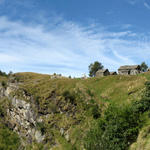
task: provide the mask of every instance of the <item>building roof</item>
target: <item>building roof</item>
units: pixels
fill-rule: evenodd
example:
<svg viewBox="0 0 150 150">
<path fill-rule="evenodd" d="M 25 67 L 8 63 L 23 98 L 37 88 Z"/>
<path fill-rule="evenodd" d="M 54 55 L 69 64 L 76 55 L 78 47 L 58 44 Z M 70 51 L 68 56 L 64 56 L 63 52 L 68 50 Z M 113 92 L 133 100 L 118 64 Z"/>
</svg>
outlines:
<svg viewBox="0 0 150 150">
<path fill-rule="evenodd" d="M 110 70 L 107 69 L 101 69 L 96 72 L 98 73 L 105 73 L 105 72 Z"/>
<path fill-rule="evenodd" d="M 114 71 L 115 72 L 110 72 L 110 75 L 113 75 L 118 73 Z"/>
<path fill-rule="evenodd" d="M 127 65 L 123 66 L 119 66 L 121 67 L 117 70 L 127 70 L 136 69 L 140 68 L 140 65 Z"/>
</svg>

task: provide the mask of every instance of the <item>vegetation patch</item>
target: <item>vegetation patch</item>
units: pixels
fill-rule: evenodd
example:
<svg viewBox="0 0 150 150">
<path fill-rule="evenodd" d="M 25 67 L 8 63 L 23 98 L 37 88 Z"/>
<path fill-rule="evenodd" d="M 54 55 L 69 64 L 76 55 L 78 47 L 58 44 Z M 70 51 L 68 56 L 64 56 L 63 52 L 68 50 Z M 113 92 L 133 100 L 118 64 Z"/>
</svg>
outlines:
<svg viewBox="0 0 150 150">
<path fill-rule="evenodd" d="M 86 138 L 85 139 L 85 148 L 88 150 L 98 149 L 105 150 L 124 150 L 128 149 L 131 144 L 136 141 L 139 131 L 139 130 L 142 126 L 142 119 L 141 121 L 142 115 L 146 112 L 150 110 L 150 82 L 146 82 L 145 85 L 146 85 L 146 89 L 141 100 L 142 101 L 136 101 L 130 104 L 129 106 L 119 107 L 113 105 L 109 105 L 109 106 L 106 111 L 105 110 L 104 116 L 97 120 L 96 124 L 92 128 L 87 134 Z"/>
</svg>

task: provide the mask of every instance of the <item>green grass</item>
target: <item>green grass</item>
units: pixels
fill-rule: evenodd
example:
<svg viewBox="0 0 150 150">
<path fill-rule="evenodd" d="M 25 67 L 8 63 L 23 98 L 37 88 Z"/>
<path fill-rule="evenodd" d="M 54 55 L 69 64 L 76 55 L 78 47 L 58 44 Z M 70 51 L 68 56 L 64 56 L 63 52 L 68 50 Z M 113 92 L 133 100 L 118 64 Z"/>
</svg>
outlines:
<svg viewBox="0 0 150 150">
<path fill-rule="evenodd" d="M 45 75 L 32 73 L 20 73 L 16 75 L 19 76 L 23 84 L 21 87 L 26 90 L 30 93 L 38 96 L 43 98 L 41 99 L 46 99 L 51 91 L 56 90 L 60 95 L 63 91 L 67 90 L 71 91 L 75 89 L 80 89 L 85 92 L 86 91 L 90 90 L 94 97 L 97 102 L 100 103 L 100 101 L 104 102 L 109 101 L 119 103 L 117 102 L 122 103 L 139 98 L 141 91 L 143 90 L 145 81 L 149 78 L 150 78 L 150 74 L 149 73 L 136 76 L 111 76 L 99 78 L 90 78 L 86 80 L 78 79 L 70 79 L 66 78 L 58 79 L 51 79 L 49 75 Z"/>
<path fill-rule="evenodd" d="M 0 150 L 18 150 L 18 149 L 20 145 L 20 141 L 19 136 L 7 127 L 2 124 L 1 123 L 0 121 Z"/>
<path fill-rule="evenodd" d="M 21 99 L 28 101 L 28 102 L 37 104 L 40 107 L 35 111 L 45 111 L 45 113 L 49 113 L 53 111 L 47 118 L 43 118 L 45 123 L 44 124 L 47 132 L 53 132 L 55 139 L 53 140 L 57 141 L 58 145 L 55 149 L 63 149 L 67 150 L 63 147 L 70 149 L 74 143 L 79 150 L 82 144 L 82 140 L 79 137 L 83 138 L 86 132 L 92 125 L 95 119 L 93 118 L 89 108 L 93 105 L 98 105 L 100 112 L 107 108 L 107 105 L 111 103 L 118 105 L 127 105 L 135 100 L 140 100 L 143 91 L 145 87 L 144 84 L 146 81 L 150 79 L 150 73 L 146 73 L 135 76 L 119 76 L 121 75 L 113 76 L 109 76 L 100 78 L 76 79 L 63 78 L 57 79 L 51 79 L 51 76 L 49 75 L 28 72 L 24 73 L 18 73 L 14 75 L 19 82 L 19 90 L 14 91 L 12 94 L 19 97 Z M 69 131 L 70 136 L 72 141 L 67 142 L 64 137 L 61 136 L 57 133 L 62 127 Z M 30 96 L 32 94 L 34 102 L 27 100 L 23 93 L 25 93 Z M 65 110 L 62 114 L 57 112 L 60 107 Z M 67 95 L 67 99 L 63 93 L 69 91 L 70 96 Z M 3 80 L 7 81 L 7 78 L 2 77 L 0 79 L 1 83 Z M 73 102 L 70 101 L 71 97 L 73 97 Z M 70 112 L 70 116 L 66 115 Z"/>
</svg>

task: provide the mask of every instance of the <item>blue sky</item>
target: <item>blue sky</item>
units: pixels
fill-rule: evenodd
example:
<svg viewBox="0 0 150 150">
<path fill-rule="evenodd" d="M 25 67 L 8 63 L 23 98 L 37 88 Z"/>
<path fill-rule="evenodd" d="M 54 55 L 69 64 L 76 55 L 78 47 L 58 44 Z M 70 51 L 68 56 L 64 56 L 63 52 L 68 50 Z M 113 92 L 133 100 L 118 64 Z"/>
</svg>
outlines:
<svg viewBox="0 0 150 150">
<path fill-rule="evenodd" d="M 25 72 L 27 71 L 51 74 L 55 72 L 65 75 L 80 76 L 85 73 L 88 74 L 88 65 L 96 60 L 101 62 L 104 66 L 112 71 L 118 69 L 120 65 L 139 64 L 143 61 L 150 65 L 150 7 L 150 0 L 0 0 L 0 64 L 0 69 L 7 72 L 11 70 L 14 72 Z"/>
</svg>

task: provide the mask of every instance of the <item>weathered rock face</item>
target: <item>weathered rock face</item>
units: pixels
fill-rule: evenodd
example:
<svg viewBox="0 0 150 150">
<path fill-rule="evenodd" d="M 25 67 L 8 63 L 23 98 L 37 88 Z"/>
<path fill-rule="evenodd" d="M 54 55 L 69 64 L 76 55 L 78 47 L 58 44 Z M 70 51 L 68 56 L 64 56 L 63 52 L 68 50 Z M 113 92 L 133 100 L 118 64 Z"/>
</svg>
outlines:
<svg viewBox="0 0 150 150">
<path fill-rule="evenodd" d="M 17 89 L 18 89 L 18 85 L 14 83 L 9 83 L 7 87 L 4 92 L 4 95 L 8 97 L 9 97 L 9 96 L 11 93 L 12 92 Z"/>
<path fill-rule="evenodd" d="M 43 121 L 38 117 L 37 113 L 35 113 L 33 108 L 30 103 L 28 103 L 25 101 L 11 96 L 11 93 L 18 88 L 17 84 L 9 83 L 7 86 L 7 88 L 0 86 L 0 96 L 1 98 L 5 97 L 9 99 L 11 104 L 11 106 L 7 109 L 7 113 L 8 119 L 7 121 L 9 125 L 14 131 L 18 133 L 19 136 L 25 138 L 27 143 L 32 143 L 33 140 L 38 142 L 39 143 L 43 141 L 44 139 L 44 135 L 41 134 L 41 131 L 37 130 L 37 122 L 40 122 L 38 121 L 39 119 L 41 123 Z M 29 101 L 29 96 L 27 98 Z"/>
<path fill-rule="evenodd" d="M 36 140 L 38 142 L 42 142 L 44 140 L 44 136 L 42 136 L 41 132 L 37 130 L 36 129 L 36 123 L 37 117 L 32 108 L 30 104 L 22 100 L 21 100 L 14 98 L 12 100 L 12 108 L 7 110 L 8 117 L 9 115 L 10 117 L 10 123 L 14 131 L 16 131 L 19 135 L 24 137 L 28 139 L 26 140 L 30 143 L 34 140 Z"/>
</svg>

